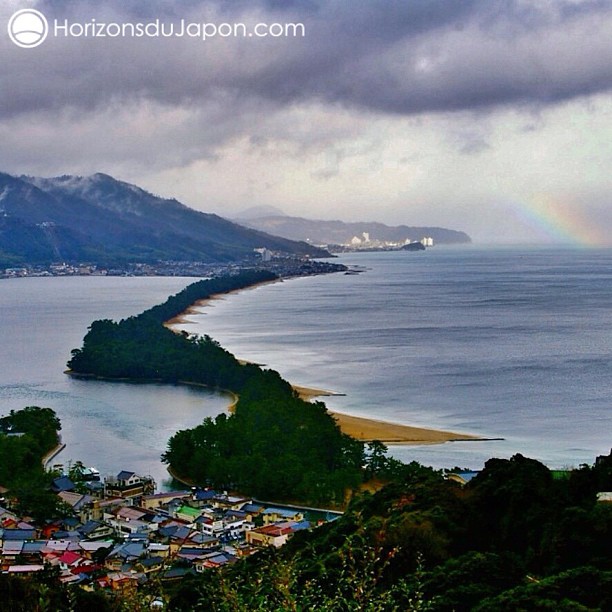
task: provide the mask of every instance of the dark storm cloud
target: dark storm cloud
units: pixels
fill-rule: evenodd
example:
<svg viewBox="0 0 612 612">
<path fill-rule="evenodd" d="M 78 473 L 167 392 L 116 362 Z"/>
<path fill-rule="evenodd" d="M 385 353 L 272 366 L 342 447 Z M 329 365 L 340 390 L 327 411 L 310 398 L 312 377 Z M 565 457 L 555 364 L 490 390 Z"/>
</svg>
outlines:
<svg viewBox="0 0 612 612">
<path fill-rule="evenodd" d="M 50 39 L 37 49 L 17 49 L 4 36 L 0 48 L 5 59 L 0 68 L 0 116 L 9 117 L 33 111 L 90 110 L 125 101 L 146 100 L 169 106 L 195 107 L 219 100 L 228 111 L 238 108 L 321 102 L 383 113 L 406 115 L 428 112 L 494 108 L 501 105 L 542 105 L 609 90 L 612 85 L 612 8 L 610 2 L 566 0 L 372 0 L 365 2 L 330 0 L 297 0 L 149 2 L 94 2 L 49 0 L 35 5 L 51 19 L 111 21 L 185 18 L 192 21 L 304 22 L 307 33 L 305 39 L 212 39 L 204 43 L 196 40 Z M 5 7 L 0 15 L 5 23 L 11 11 Z"/>
</svg>

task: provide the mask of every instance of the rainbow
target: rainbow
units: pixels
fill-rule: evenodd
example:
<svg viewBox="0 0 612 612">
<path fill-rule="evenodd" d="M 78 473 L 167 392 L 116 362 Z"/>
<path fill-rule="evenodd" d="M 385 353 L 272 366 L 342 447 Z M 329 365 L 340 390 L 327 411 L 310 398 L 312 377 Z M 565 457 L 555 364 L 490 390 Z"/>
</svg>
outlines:
<svg viewBox="0 0 612 612">
<path fill-rule="evenodd" d="M 586 214 L 584 210 L 575 202 L 564 201 L 547 195 L 538 195 L 527 201 L 513 202 L 511 206 L 519 220 L 538 232 L 546 242 L 561 242 L 583 247 L 593 247 L 610 245 L 611 241 L 609 237 L 597 223 L 597 219 Z"/>
</svg>

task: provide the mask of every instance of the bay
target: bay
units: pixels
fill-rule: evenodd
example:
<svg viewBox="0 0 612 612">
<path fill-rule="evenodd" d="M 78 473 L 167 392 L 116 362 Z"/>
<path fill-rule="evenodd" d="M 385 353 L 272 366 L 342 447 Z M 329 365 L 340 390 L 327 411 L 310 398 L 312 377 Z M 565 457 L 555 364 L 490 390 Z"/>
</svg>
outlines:
<svg viewBox="0 0 612 612">
<path fill-rule="evenodd" d="M 208 333 L 237 356 L 273 367 L 292 383 L 344 392 L 344 397 L 324 398 L 331 409 L 350 414 L 479 435 L 504 440 L 453 443 L 423 447 L 391 446 L 389 452 L 405 461 L 416 460 L 438 467 L 464 466 L 478 469 L 491 456 L 508 457 L 519 451 L 557 468 L 593 462 L 596 455 L 610 452 L 612 380 L 612 250 L 544 249 L 433 248 L 423 253 L 376 253 L 344 255 L 339 261 L 367 268 L 363 274 L 299 278 L 257 287 L 212 301 L 183 328 L 191 332 Z M 185 287 L 193 278 L 19 278 L 0 282 L 0 414 L 32 404 L 54 407 L 62 420 L 66 449 L 57 459 L 65 463 L 79 459 L 107 474 L 126 469 L 153 476 L 163 488 L 168 475 L 159 458 L 171 434 L 225 410 L 228 398 L 209 391 L 184 387 L 79 381 L 63 374 L 71 349 L 80 346 L 88 325 L 97 318 L 117 319 L 136 314 Z"/>
<path fill-rule="evenodd" d="M 80 347 L 87 328 L 93 320 L 104 318 L 119 319 L 136 314 L 164 300 L 197 279 L 189 278 L 58 277 L 1 280 L 0 285 L 0 415 L 31 405 L 52 407 L 63 422 L 62 436 L 67 448 L 54 460 L 66 464 L 78 460 L 97 468 L 102 475 L 115 474 L 123 469 L 153 476 L 161 489 L 170 478 L 160 458 L 170 436 L 178 430 L 195 426 L 206 416 L 213 416 L 226 409 L 228 398 L 212 391 L 187 387 L 86 381 L 73 379 L 64 373 L 71 349 Z"/>
</svg>

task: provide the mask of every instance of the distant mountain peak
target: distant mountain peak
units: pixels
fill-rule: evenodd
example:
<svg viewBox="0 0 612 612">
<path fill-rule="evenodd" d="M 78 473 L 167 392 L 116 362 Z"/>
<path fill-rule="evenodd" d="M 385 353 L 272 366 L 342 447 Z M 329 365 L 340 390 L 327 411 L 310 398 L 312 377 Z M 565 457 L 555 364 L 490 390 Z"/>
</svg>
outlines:
<svg viewBox="0 0 612 612">
<path fill-rule="evenodd" d="M 191 209 L 174 199 L 166 199 L 152 194 L 135 185 L 118 180 L 104 173 L 82 176 L 65 175 L 49 178 L 21 176 L 17 177 L 0 173 L 0 190 L 3 214 L 0 218 L 0 267 L 7 267 L 11 263 L 50 263 L 59 259 L 79 262 L 154 262 L 162 260 L 220 262 L 236 261 L 252 255 L 256 247 L 295 255 L 326 256 L 326 252 L 306 244 L 282 238 L 236 224 L 220 217 Z"/>
<path fill-rule="evenodd" d="M 105 173 L 99 172 L 92 174 L 93 178 L 105 180 L 109 180 L 115 182 L 122 182 L 120 181 L 119 181 L 113 177 Z"/>
<path fill-rule="evenodd" d="M 279 216 L 283 217 L 287 215 L 283 211 L 276 207 L 268 205 L 260 205 L 248 208 L 239 213 L 235 218 L 238 220 L 246 220 L 269 217 L 272 216 Z"/>
</svg>

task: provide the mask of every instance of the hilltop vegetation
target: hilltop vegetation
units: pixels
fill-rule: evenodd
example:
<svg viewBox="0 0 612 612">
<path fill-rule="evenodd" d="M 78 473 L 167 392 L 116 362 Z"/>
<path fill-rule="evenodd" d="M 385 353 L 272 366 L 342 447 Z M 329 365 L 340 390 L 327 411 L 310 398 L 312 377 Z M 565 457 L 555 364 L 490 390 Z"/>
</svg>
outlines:
<svg viewBox="0 0 612 612">
<path fill-rule="evenodd" d="M 490 459 L 481 473 L 463 488 L 438 472 L 415 463 L 405 466 L 402 476 L 374 495 L 365 495 L 353 501 L 344 516 L 309 533 L 299 533 L 282 550 L 271 550 L 221 571 L 212 571 L 181 584 L 173 595 L 171 610 L 259 611 L 312 610 L 369 610 L 376 611 L 429 610 L 434 612 L 548 610 L 579 611 L 612 609 L 612 504 L 596 503 L 596 490 L 612 488 L 612 455 L 598 458 L 594 467 L 583 466 L 562 480 L 555 480 L 549 470 L 537 461 L 517 455 L 510 459 Z"/>
<path fill-rule="evenodd" d="M 167 609 L 176 612 L 198 611 L 231 612 L 342 611 L 517 612 L 532 611 L 591 612 L 612 610 L 612 504 L 597 502 L 596 492 L 612 489 L 612 454 L 597 458 L 594 466 L 583 466 L 558 480 L 540 462 L 517 455 L 509 459 L 489 459 L 481 473 L 463 487 L 435 470 L 413 463 L 403 466 L 383 490 L 355 498 L 343 516 L 312 531 L 300 531 L 281 549 L 270 548 L 222 569 L 210 569 L 175 583 L 153 579 L 136 593 L 110 595 L 100 591 L 84 592 L 77 586 L 63 586 L 51 569 L 25 579 L 0 574 L 0 610 L 101 610 L 126 612 L 149 609 L 152 599 L 167 601 Z"/>
<path fill-rule="evenodd" d="M 163 326 L 164 322 L 178 315 L 196 301 L 221 293 L 276 279 L 276 275 L 265 271 L 244 271 L 239 274 L 200 281 L 192 284 L 165 302 L 142 313 L 117 322 L 110 320 L 99 320 L 92 323 L 84 339 L 82 348 L 73 350 L 68 365 L 73 373 L 94 375 L 99 377 L 156 380 L 171 383 L 186 381 L 239 391 L 250 378 L 259 374 L 259 368 L 249 365 L 243 366 L 227 351 L 209 337 L 194 338 L 185 333 L 177 334 Z M 268 379 L 276 379 L 280 377 L 269 374 Z"/>
</svg>

